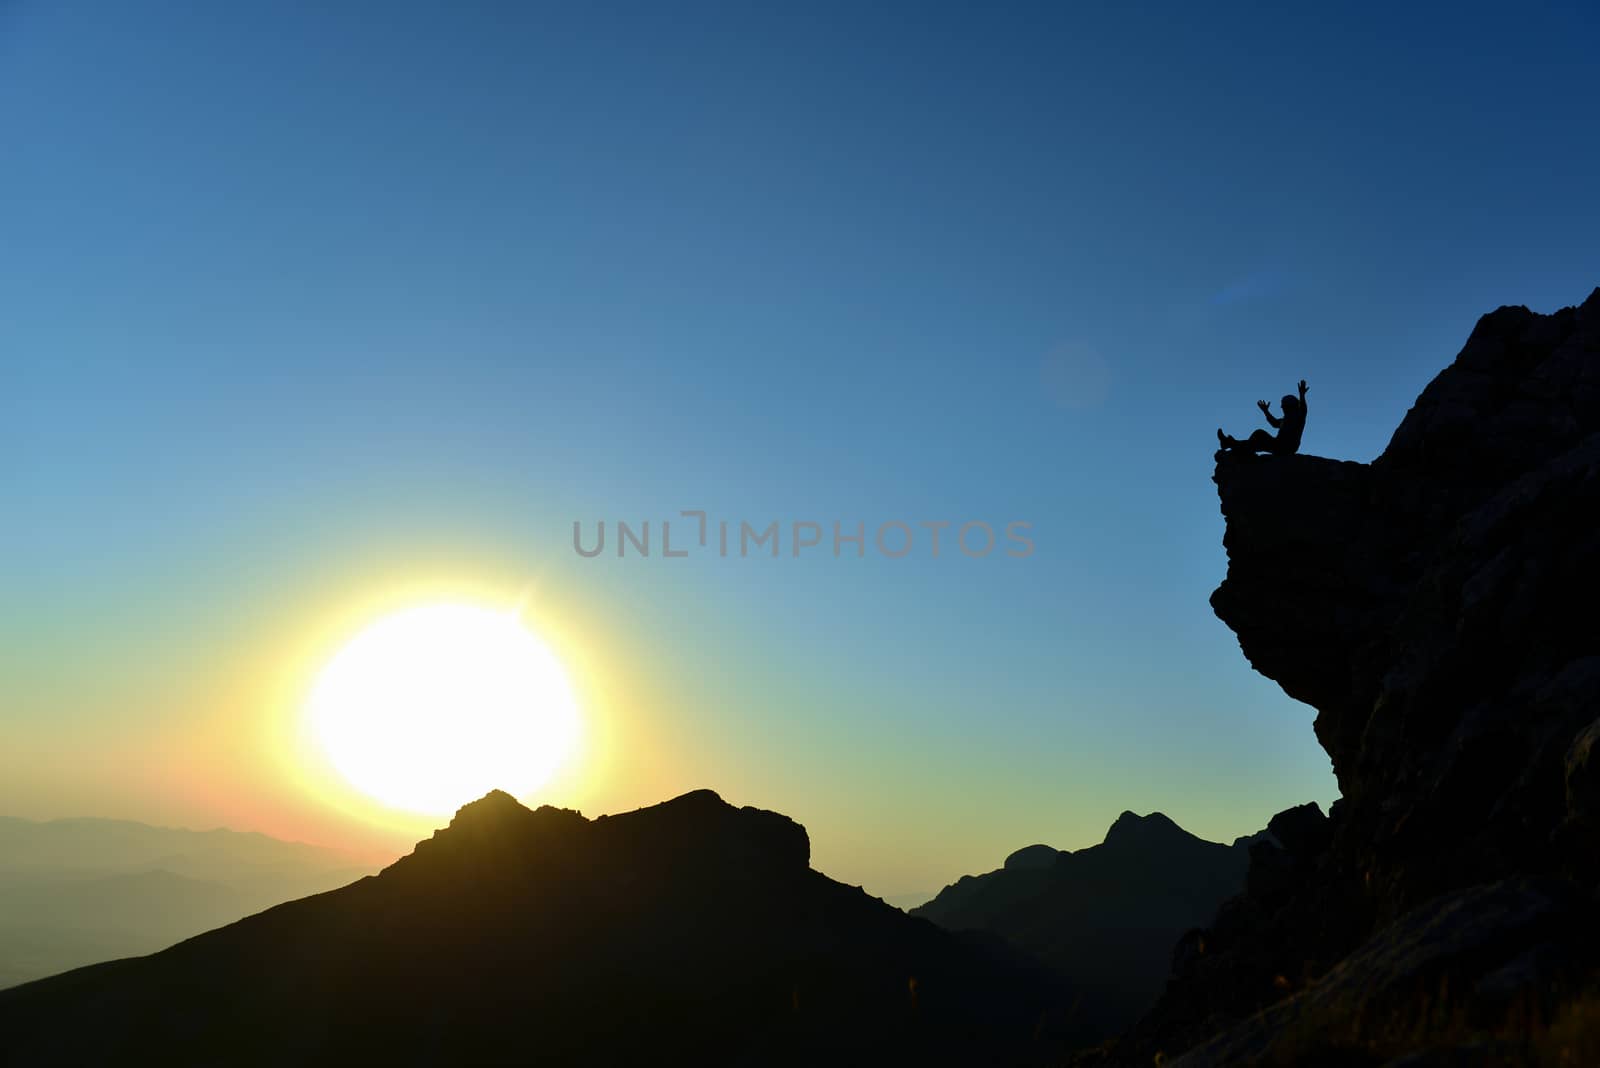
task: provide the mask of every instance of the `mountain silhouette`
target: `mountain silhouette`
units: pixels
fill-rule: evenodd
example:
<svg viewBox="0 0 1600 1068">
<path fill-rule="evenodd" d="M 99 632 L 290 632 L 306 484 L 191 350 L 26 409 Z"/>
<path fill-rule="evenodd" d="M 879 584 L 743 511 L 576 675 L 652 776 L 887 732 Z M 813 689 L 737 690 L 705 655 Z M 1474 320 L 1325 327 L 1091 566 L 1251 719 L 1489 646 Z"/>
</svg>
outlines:
<svg viewBox="0 0 1600 1068">
<path fill-rule="evenodd" d="M 288 903 L 150 956 L 104 963 L 0 992 L 0 1025 L 10 1056 L 28 1064 L 140 1063 L 347 1064 L 525 1063 L 975 1063 L 1054 1056 L 1070 1033 L 1070 996 L 1046 970 L 990 939 L 957 936 L 811 870 L 806 830 L 780 814 L 728 805 L 711 791 L 697 791 L 646 809 L 593 819 L 551 806 L 531 811 L 499 791 L 461 809 L 448 826 L 382 872 L 337 890 Z"/>
<path fill-rule="evenodd" d="M 1071 852 L 1036 844 L 1010 854 L 1002 868 L 981 876 L 966 876 L 912 912 L 953 930 L 980 930 L 998 935 L 1049 964 L 1082 993 L 1079 1015 L 1107 1036 L 1127 1026 L 1154 1003 L 1170 973 L 1174 948 L 1185 931 L 1211 923 L 1220 903 L 1243 890 L 1249 857 L 1245 839 L 1233 847 L 1197 838 L 1159 812 L 1143 817 L 1124 811 L 1099 844 Z"/>
</svg>

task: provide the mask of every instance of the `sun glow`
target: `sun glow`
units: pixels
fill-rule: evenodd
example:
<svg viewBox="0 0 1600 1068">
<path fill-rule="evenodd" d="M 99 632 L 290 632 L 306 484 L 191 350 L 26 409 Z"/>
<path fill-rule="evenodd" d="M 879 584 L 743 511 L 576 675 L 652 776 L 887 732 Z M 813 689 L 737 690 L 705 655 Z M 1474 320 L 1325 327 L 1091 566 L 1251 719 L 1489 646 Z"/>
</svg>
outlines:
<svg viewBox="0 0 1600 1068">
<path fill-rule="evenodd" d="M 357 789 L 392 808 L 432 815 L 445 814 L 495 788 L 523 797 L 540 787 L 573 754 L 579 732 L 578 711 L 564 670 L 550 650 L 511 612 L 464 604 L 434 604 L 400 611 L 376 621 L 351 639 L 324 668 L 306 705 L 311 728 L 335 769 Z"/>
</svg>

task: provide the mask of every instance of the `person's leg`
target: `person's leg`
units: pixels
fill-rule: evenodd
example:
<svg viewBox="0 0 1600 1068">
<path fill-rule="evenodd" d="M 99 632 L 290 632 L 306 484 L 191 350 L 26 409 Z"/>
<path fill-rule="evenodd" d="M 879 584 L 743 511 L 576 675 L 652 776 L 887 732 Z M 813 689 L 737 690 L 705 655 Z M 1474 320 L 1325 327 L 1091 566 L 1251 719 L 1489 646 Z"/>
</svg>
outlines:
<svg viewBox="0 0 1600 1068">
<path fill-rule="evenodd" d="M 1254 452 L 1273 452 L 1276 447 L 1276 438 L 1269 431 L 1257 428 L 1241 445 L 1244 450 Z"/>
</svg>

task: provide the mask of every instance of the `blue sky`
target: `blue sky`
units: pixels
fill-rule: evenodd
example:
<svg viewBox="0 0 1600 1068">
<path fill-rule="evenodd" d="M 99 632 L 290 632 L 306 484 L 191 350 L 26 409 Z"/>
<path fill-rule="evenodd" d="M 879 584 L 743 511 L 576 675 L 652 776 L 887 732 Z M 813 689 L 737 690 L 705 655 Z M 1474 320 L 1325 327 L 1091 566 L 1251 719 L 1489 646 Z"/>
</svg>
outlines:
<svg viewBox="0 0 1600 1068">
<path fill-rule="evenodd" d="M 109 814 L 201 824 L 241 819 L 149 777 L 87 789 L 73 769 L 75 750 L 192 733 L 227 702 L 228 668 L 342 591 L 414 568 L 527 590 L 582 618 L 583 640 L 628 680 L 633 763 L 580 799 L 600 812 L 705 784 L 807 822 L 818 867 L 886 894 L 931 889 L 1031 841 L 1088 845 L 1122 809 L 1160 809 L 1213 838 L 1251 832 L 1286 805 L 1336 794 L 1305 709 L 1251 671 L 1205 601 L 1226 568 L 1210 471 L 1214 429 L 1256 426 L 1253 401 L 1312 383 L 1305 452 L 1369 460 L 1482 313 L 1511 302 L 1549 312 L 1600 285 L 1600 136 L 1596 136 L 1592 6 L 1287 9 L 1281 5 L 1016 5 L 56 4 L 11 0 L 0 11 L 0 471 L 10 506 L 0 536 L 1 730 L 22 738 L 0 806 L 26 815 Z M 1037 548 L 1029 559 L 586 560 L 570 550 L 571 521 L 667 519 L 687 507 L 737 521 L 1029 521 Z"/>
</svg>

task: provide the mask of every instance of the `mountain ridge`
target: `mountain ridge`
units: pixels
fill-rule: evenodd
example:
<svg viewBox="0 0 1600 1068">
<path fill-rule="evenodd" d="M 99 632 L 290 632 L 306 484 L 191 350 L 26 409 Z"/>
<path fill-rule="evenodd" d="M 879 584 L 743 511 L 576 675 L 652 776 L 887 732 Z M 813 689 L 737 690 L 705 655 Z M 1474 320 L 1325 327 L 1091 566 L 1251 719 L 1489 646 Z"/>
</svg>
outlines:
<svg viewBox="0 0 1600 1068">
<path fill-rule="evenodd" d="M 1086 1013 L 1101 1023 L 1104 1038 L 1116 1033 L 1153 1005 L 1169 974 L 1173 950 L 1185 932 L 1210 923 L 1219 905 L 1244 889 L 1249 856 L 1247 847 L 1210 842 L 1190 833 L 1162 812 L 1139 815 L 1125 810 L 1115 819 L 1099 843 L 1073 851 L 1035 844 L 1013 852 L 998 870 L 960 878 L 913 912 L 952 930 L 980 931 L 1001 937 L 1050 965 L 1083 995 Z"/>
<path fill-rule="evenodd" d="M 1003 1051 L 1014 1061 L 1058 1054 L 1069 1032 L 1070 995 L 1048 970 L 990 940 L 954 935 L 810 869 L 806 831 L 787 817 L 694 791 L 655 806 L 593 819 L 549 805 L 533 811 L 498 793 L 463 807 L 449 823 L 381 872 L 341 888 L 272 908 L 148 957 L 109 962 L 0 992 L 0 1023 L 33 1063 L 90 1063 L 157 1056 L 168 1063 L 206 1063 L 225 1050 L 247 1049 L 246 1063 L 333 1063 L 376 1056 L 399 1063 L 496 1062 L 536 1031 L 548 1060 L 628 1063 L 646 1057 L 721 1063 L 804 1063 L 862 1056 L 962 1064 Z"/>
</svg>

